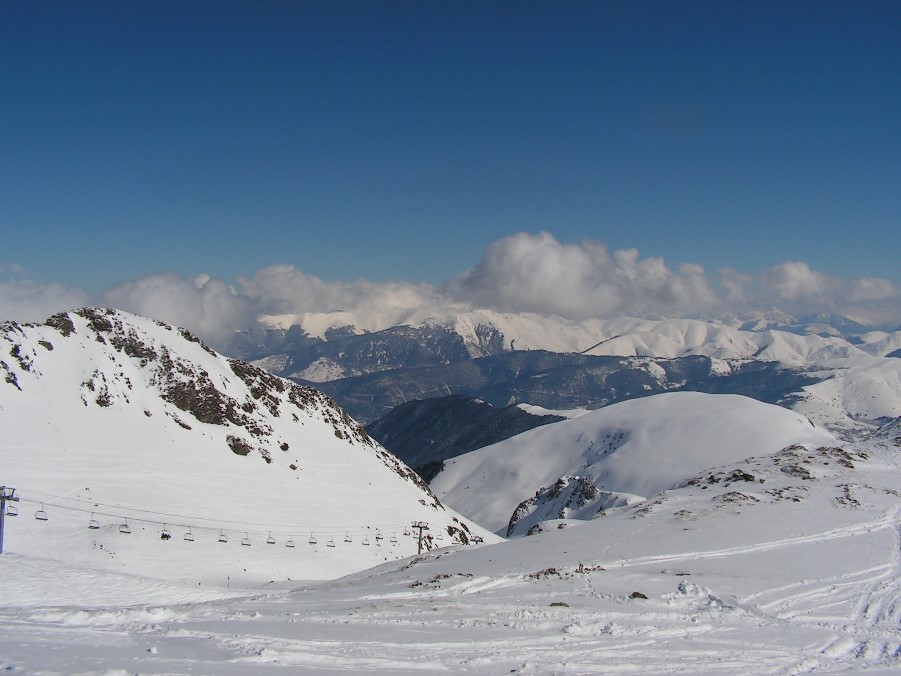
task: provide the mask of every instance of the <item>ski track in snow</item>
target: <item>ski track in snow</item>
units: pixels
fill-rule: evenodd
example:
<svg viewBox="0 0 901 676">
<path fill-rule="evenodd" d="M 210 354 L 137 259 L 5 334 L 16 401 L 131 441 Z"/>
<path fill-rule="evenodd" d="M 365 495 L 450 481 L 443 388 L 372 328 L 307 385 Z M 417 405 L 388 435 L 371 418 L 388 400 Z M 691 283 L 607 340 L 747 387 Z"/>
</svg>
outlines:
<svg viewBox="0 0 901 676">
<path fill-rule="evenodd" d="M 792 674 L 857 670 L 867 666 L 897 666 L 901 636 L 900 504 L 880 518 L 815 534 L 737 547 L 600 562 L 600 569 L 563 578 L 553 575 L 470 576 L 466 574 L 437 575 L 423 583 L 415 564 L 406 575 L 395 572 L 388 583 L 379 578 L 323 584 L 289 592 L 272 592 L 242 599 L 180 605 L 113 608 L 32 608 L 0 611 L 0 663 L 14 673 L 21 671 L 14 661 L 3 662 L 3 654 L 12 644 L 49 645 L 60 655 L 42 654 L 43 673 L 65 673 L 66 656 L 81 646 L 99 646 L 93 658 L 157 673 L 219 673 L 367 671 L 373 673 L 464 671 L 475 673 L 759 673 Z M 639 601 L 603 590 L 612 574 L 656 572 L 662 563 L 675 564 L 789 548 L 809 542 L 856 537 L 890 529 L 895 543 L 890 561 L 841 575 L 777 586 L 730 602 L 684 579 L 676 591 Z M 571 607 L 550 607 L 555 599 L 565 599 Z M 425 564 L 439 561 L 440 553 L 423 557 Z"/>
<path fill-rule="evenodd" d="M 715 545 L 735 520 L 710 521 L 711 533 L 696 528 L 665 543 L 656 541 L 669 512 L 682 507 L 686 498 L 671 495 L 669 505 L 642 519 L 603 520 L 538 536 L 466 551 L 437 550 L 334 581 L 311 583 L 294 589 L 232 590 L 193 587 L 76 567 L 55 569 L 52 561 L 14 555 L 0 560 L 0 668 L 12 673 L 213 673 L 220 674 L 368 672 L 378 674 L 458 672 L 543 674 L 634 673 L 717 674 L 779 674 L 889 672 L 901 668 L 901 502 L 874 490 L 882 501 L 856 511 L 842 507 L 843 526 L 828 514 L 799 533 L 766 529 Z M 574 546 L 583 533 L 604 535 L 584 569 L 548 545 Z M 857 468 L 870 473 L 897 469 L 898 462 L 888 453 L 889 464 Z M 650 554 L 638 542 L 653 542 L 666 553 Z M 42 602 L 43 595 L 66 599 L 59 606 Z M 820 501 L 807 514 L 819 513 L 827 503 Z M 630 597 L 633 591 L 646 591 L 647 599 Z M 828 498 L 832 483 L 819 488 Z"/>
</svg>

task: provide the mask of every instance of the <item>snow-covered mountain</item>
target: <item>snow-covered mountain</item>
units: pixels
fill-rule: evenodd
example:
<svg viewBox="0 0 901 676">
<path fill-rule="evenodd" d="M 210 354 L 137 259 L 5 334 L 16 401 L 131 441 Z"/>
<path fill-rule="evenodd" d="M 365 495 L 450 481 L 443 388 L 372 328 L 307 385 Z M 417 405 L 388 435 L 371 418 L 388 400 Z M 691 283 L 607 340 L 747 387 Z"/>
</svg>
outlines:
<svg viewBox="0 0 901 676">
<path fill-rule="evenodd" d="M 621 402 L 575 418 L 536 428 L 501 442 L 446 461 L 442 472 L 430 483 L 433 490 L 445 502 L 495 533 L 506 529 L 520 503 L 557 482 L 561 477 L 576 476 L 588 479 L 598 490 L 649 498 L 699 471 L 752 457 L 769 455 L 796 443 L 830 447 L 839 443 L 834 436 L 795 412 L 740 396 L 677 392 Z"/>
<path fill-rule="evenodd" d="M 829 427 L 860 430 L 887 417 L 901 415 L 901 396 L 895 386 L 901 352 L 901 331 L 882 331 L 834 314 L 797 319 L 775 312 L 710 321 L 626 318 L 572 320 L 528 313 L 506 314 L 480 310 L 445 316 L 412 316 L 406 324 L 372 331 L 345 313 L 264 318 L 271 328 L 264 337 L 245 335 L 242 353 L 262 367 L 300 382 L 315 382 L 357 418 L 369 423 L 387 414 L 395 406 L 414 400 L 450 395 L 479 397 L 497 406 L 528 402 L 552 409 L 593 408 L 637 396 L 680 389 L 737 393 L 784 405 L 807 401 L 803 411 Z M 684 373 L 673 377 L 664 361 L 706 360 L 707 368 L 675 367 Z M 817 390 L 802 391 L 802 387 L 831 379 L 835 381 Z M 565 362 L 548 366 L 549 355 L 557 355 Z M 608 376 L 613 369 L 621 372 L 615 379 Z"/>
<path fill-rule="evenodd" d="M 16 553 L 0 556 L 0 667 L 10 673 L 132 672 L 261 674 L 355 672 L 407 674 L 437 671 L 489 674 L 684 673 L 896 673 L 901 665 L 900 468 L 901 427 L 893 420 L 870 439 L 840 446 L 794 445 L 772 453 L 697 471 L 668 462 L 670 488 L 645 502 L 588 521 L 567 519 L 544 522 L 534 535 L 489 546 L 442 549 L 325 583 L 284 585 L 242 593 L 220 587 L 168 584 L 123 574 L 61 564 Z"/>
<path fill-rule="evenodd" d="M 669 358 L 702 355 L 724 360 L 753 359 L 776 361 L 789 365 L 802 365 L 825 359 L 858 357 L 867 354 L 883 357 L 899 347 L 901 332 L 887 333 L 838 317 L 819 317 L 796 320 L 784 315 L 727 318 L 717 321 L 622 318 L 573 320 L 529 313 L 504 314 L 481 309 L 454 315 L 414 318 L 404 324 L 373 331 L 345 313 L 296 316 L 265 316 L 260 319 L 268 329 L 265 334 L 236 336 L 236 351 L 283 376 L 317 383 L 403 367 L 417 367 L 477 358 L 517 350 L 540 350 L 562 353 Z"/>
<path fill-rule="evenodd" d="M 285 381 L 247 363 L 219 356 L 187 331 L 118 311 L 90 308 L 53 316 L 44 325 L 7 323 L 0 326 L 0 483 L 17 488 L 19 517 L 7 520 L 6 548 L 63 561 L 169 579 L 242 582 L 332 577 L 417 552 L 411 521 L 429 522 L 429 535 L 443 544 L 492 537 L 440 504 L 417 475 L 385 450 L 331 400 L 316 390 Z"/>
</svg>

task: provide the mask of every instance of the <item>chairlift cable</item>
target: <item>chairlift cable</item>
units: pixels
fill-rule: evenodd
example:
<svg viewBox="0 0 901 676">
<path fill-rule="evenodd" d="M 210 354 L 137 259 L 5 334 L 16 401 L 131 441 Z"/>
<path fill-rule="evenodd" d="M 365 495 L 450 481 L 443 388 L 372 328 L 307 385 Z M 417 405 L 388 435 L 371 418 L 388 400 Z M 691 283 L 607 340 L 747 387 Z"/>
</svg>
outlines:
<svg viewBox="0 0 901 676">
<path fill-rule="evenodd" d="M 113 508 L 117 511 L 99 511 L 95 508 L 82 507 L 75 505 L 60 504 L 22 496 L 19 501 L 42 506 L 37 512 L 43 512 L 46 517 L 46 507 L 68 511 L 91 514 L 89 524 L 97 523 L 96 527 L 88 525 L 92 528 L 99 528 L 96 516 L 114 519 L 124 519 L 124 514 L 128 514 L 127 521 L 148 524 L 170 524 L 174 527 L 219 532 L 226 530 L 250 533 L 261 536 L 273 533 L 288 536 L 293 532 L 318 532 L 327 537 L 345 534 L 345 541 L 350 537 L 365 537 L 372 532 L 376 533 L 376 539 L 382 539 L 379 532 L 405 529 L 409 526 L 407 522 L 390 524 L 366 525 L 351 528 L 341 525 L 321 525 L 311 529 L 308 524 L 296 525 L 280 525 L 273 527 L 264 523 L 225 520 L 208 517 L 160 512 L 144 509 L 127 507 L 78 498 L 73 498 L 35 491 L 28 491 L 26 495 L 42 495 L 61 500 L 80 503 L 86 503 L 94 507 L 101 506 Z M 211 522 L 211 525 L 195 526 L 197 521 L 204 522 Z M 183 521 L 178 522 L 165 517 L 174 517 Z M 134 513 L 144 514 L 148 516 L 134 516 Z M 250 529 L 245 526 L 256 527 Z"/>
</svg>

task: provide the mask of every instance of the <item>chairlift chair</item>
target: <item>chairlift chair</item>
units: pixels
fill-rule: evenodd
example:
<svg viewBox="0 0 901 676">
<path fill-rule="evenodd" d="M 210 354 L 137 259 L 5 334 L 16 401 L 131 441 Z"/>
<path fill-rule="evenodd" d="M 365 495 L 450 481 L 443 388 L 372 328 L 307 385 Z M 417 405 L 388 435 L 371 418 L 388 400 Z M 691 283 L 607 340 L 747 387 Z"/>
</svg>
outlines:
<svg viewBox="0 0 901 676">
<path fill-rule="evenodd" d="M 389 540 L 390 543 L 394 544 L 398 542 L 396 535 L 392 534 Z"/>
<path fill-rule="evenodd" d="M 125 522 L 119 526 L 119 532 L 123 534 L 130 534 L 131 530 L 128 524 L 127 519 L 125 519 Z"/>
<path fill-rule="evenodd" d="M 382 540 L 383 538 L 383 537 L 378 530 L 375 537 L 375 540 Z"/>
<path fill-rule="evenodd" d="M 184 533 L 183 538 L 184 541 L 193 542 L 195 538 L 194 537 L 190 525 L 188 531 Z"/>
<path fill-rule="evenodd" d="M 344 541 L 348 543 L 352 542 L 352 539 L 348 532 L 345 536 Z"/>
<path fill-rule="evenodd" d="M 95 530 L 100 528 L 100 524 L 94 517 L 94 513 L 91 513 L 91 517 L 89 521 L 88 528 L 91 529 Z"/>
<path fill-rule="evenodd" d="M 244 546 L 251 546 L 251 541 L 250 541 L 248 533 L 245 533 L 245 537 L 241 539 L 241 545 Z"/>
<path fill-rule="evenodd" d="M 311 533 L 308 542 L 310 543 L 309 544 L 313 545 L 317 544 L 317 540 L 314 535 L 314 534 Z"/>
<path fill-rule="evenodd" d="M 368 535 L 365 535 L 361 543 L 363 545 L 367 546 L 370 544 L 368 539 Z"/>
<path fill-rule="evenodd" d="M 6 514 L 8 516 L 17 516 L 18 514 L 18 510 L 16 506 L 8 503 L 7 505 Z"/>
<path fill-rule="evenodd" d="M 328 541 L 327 543 L 327 547 L 335 547 L 335 541 L 333 536 L 331 536 Z"/>
<path fill-rule="evenodd" d="M 163 540 L 167 540 L 171 539 L 171 532 L 166 528 L 166 524 L 164 522 L 160 537 Z"/>
<path fill-rule="evenodd" d="M 276 544 L 276 540 L 275 539 L 271 534 L 271 532 L 269 532 L 266 542 L 268 544 L 272 545 Z"/>
<path fill-rule="evenodd" d="M 285 547 L 290 548 L 294 548 L 295 544 L 291 535 L 290 534 L 288 538 L 285 542 Z"/>
<path fill-rule="evenodd" d="M 35 512 L 35 519 L 41 521 L 47 521 L 48 517 L 44 509 L 43 503 L 41 503 L 41 508 Z"/>
<path fill-rule="evenodd" d="M 228 538 L 220 528 L 220 533 L 218 537 L 218 542 L 222 543 L 226 543 L 228 542 Z"/>
</svg>

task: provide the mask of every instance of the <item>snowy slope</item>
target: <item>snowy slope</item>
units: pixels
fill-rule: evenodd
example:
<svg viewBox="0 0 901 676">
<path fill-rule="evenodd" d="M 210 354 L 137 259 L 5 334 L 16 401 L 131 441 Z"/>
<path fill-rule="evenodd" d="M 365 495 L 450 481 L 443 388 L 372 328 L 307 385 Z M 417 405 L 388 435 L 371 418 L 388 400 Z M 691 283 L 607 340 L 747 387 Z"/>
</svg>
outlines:
<svg viewBox="0 0 901 676">
<path fill-rule="evenodd" d="M 220 584 L 228 580 L 245 585 L 275 579 L 326 579 L 416 552 L 417 542 L 408 534 L 411 521 L 428 521 L 443 544 L 485 534 L 441 506 L 413 472 L 368 437 L 367 433 L 322 393 L 292 384 L 244 363 L 217 355 L 186 331 L 115 310 L 86 309 L 53 317 L 46 325 L 3 324 L 0 328 L 0 469 L 0 482 L 18 489 L 20 516 L 8 520 L 5 549 L 56 560 L 161 578 Z M 47 521 L 34 519 L 36 511 L 46 512 Z M 87 528 L 92 516 L 100 528 Z M 126 521 L 131 534 L 119 533 Z M 165 528 L 172 539 L 160 539 Z"/>
<path fill-rule="evenodd" d="M 865 361 L 837 367 L 829 372 L 829 377 L 818 383 L 804 387 L 797 401 L 791 407 L 818 423 L 838 429 L 851 429 L 872 426 L 858 424 L 861 420 L 869 423 L 901 415 L 901 358 L 872 358 Z"/>
<path fill-rule="evenodd" d="M 233 599 L 198 604 L 187 587 L 160 588 L 143 579 L 69 567 L 48 567 L 44 561 L 23 555 L 0 557 L 0 666 L 12 673 L 56 672 L 268 674 L 358 672 L 388 674 L 444 671 L 483 674 L 691 673 L 702 674 L 896 673 L 901 666 L 901 475 L 897 454 L 901 439 L 896 423 L 872 440 L 842 447 L 796 447 L 704 471 L 648 502 L 608 516 L 487 547 L 436 551 L 334 581 Z"/>
<path fill-rule="evenodd" d="M 676 392 L 623 402 L 571 419 L 534 429 L 502 442 L 449 460 L 430 486 L 440 499 L 485 527 L 496 532 L 506 527 L 517 504 L 566 475 L 587 477 L 601 490 L 649 497 L 702 469 L 758 455 L 767 455 L 794 443 L 835 444 L 835 438 L 796 413 L 737 395 L 712 395 L 690 392 Z"/>
</svg>

